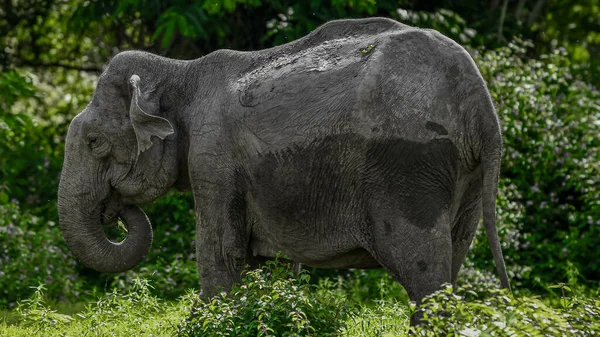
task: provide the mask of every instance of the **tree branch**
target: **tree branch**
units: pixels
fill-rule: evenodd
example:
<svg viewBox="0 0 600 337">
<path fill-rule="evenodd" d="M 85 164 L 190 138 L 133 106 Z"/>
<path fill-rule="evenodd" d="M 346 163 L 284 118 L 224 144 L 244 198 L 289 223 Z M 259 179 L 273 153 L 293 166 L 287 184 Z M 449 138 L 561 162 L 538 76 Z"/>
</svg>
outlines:
<svg viewBox="0 0 600 337">
<path fill-rule="evenodd" d="M 504 0 L 502 8 L 500 20 L 498 30 L 498 40 L 501 42 L 505 40 L 504 36 L 503 35 L 503 29 L 504 23 L 506 16 L 507 8 L 508 4 L 508 0 Z"/>
</svg>

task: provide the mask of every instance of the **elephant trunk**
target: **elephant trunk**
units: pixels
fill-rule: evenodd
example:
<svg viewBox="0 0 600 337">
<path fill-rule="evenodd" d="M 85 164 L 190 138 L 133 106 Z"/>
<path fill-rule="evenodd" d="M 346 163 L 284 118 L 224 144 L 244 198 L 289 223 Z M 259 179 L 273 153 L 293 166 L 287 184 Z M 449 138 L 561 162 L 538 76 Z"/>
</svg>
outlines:
<svg viewBox="0 0 600 337">
<path fill-rule="evenodd" d="M 60 226 L 68 246 L 72 253 L 87 266 L 101 272 L 112 273 L 122 272 L 132 268 L 142 261 L 149 251 L 152 241 L 152 227 L 146 215 L 139 207 L 126 205 L 118 216 L 125 222 L 127 230 L 127 236 L 123 242 L 111 242 L 104 233 L 101 218 L 103 210 L 102 201 L 90 209 L 83 206 L 81 200 L 66 191 L 63 177 L 61 177 L 58 198 L 58 211 Z"/>
</svg>

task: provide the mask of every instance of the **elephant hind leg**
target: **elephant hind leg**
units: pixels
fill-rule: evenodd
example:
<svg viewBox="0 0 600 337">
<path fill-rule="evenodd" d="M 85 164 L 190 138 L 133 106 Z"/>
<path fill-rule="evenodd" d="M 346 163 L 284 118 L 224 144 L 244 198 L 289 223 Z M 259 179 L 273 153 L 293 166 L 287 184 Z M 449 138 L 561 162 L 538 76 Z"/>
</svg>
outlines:
<svg viewBox="0 0 600 337">
<path fill-rule="evenodd" d="M 432 228 L 423 228 L 410 224 L 398 217 L 391 219 L 378 219 L 374 226 L 373 245 L 367 249 L 377 260 L 385 268 L 404 286 L 411 300 L 419 304 L 424 297 L 440 289 L 442 284 L 451 282 L 452 245 L 448 222 L 448 216 L 445 214 L 440 217 Z M 410 320 L 414 323 L 420 319 L 418 315 Z"/>
<path fill-rule="evenodd" d="M 461 267 L 465 259 L 472 242 L 475 235 L 481 214 L 481 202 L 477 202 L 476 204 L 465 210 L 460 213 L 458 218 L 452 229 L 452 284 L 456 285 L 458 274 Z"/>
</svg>

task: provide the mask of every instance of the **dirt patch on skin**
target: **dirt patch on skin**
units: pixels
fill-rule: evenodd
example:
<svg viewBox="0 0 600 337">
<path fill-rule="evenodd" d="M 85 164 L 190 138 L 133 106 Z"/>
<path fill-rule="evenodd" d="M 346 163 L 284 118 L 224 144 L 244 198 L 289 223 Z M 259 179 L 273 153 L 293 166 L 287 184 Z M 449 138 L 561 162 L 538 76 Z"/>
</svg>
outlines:
<svg viewBox="0 0 600 337">
<path fill-rule="evenodd" d="M 306 79 L 306 73 L 317 73 L 331 71 L 340 71 L 353 64 L 365 61 L 363 53 L 354 46 L 363 42 L 363 38 L 345 37 L 322 42 L 316 46 L 301 50 L 296 53 L 282 56 L 262 66 L 247 73 L 234 84 L 234 89 L 240 93 L 240 104 L 245 107 L 253 107 L 274 98 L 280 93 L 297 91 L 297 87 L 301 83 L 295 83 L 289 79 L 300 78 Z"/>
</svg>

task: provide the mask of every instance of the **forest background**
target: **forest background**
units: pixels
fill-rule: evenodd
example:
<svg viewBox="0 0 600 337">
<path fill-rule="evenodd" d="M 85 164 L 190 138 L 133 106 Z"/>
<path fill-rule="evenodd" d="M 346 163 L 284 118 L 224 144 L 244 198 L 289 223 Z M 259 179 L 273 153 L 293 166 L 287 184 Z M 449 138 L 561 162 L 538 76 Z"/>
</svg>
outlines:
<svg viewBox="0 0 600 337">
<path fill-rule="evenodd" d="M 193 290 L 199 288 L 194 257 L 194 229 L 193 200 L 190 194 L 172 192 L 144 208 L 154 224 L 155 238 L 151 253 L 139 267 L 122 274 L 101 274 L 82 266 L 67 250 L 58 226 L 56 196 L 67 128 L 70 120 L 87 105 L 102 67 L 119 51 L 139 49 L 178 59 L 195 59 L 218 49 L 256 50 L 286 43 L 305 35 L 331 19 L 385 16 L 413 26 L 436 29 L 463 45 L 472 55 L 487 82 L 502 123 L 504 148 L 498 207 L 498 229 L 517 300 L 497 290 L 493 261 L 483 231 L 479 231 L 461 275 L 460 300 L 443 292 L 432 299 L 455 315 L 430 321 L 429 329 L 492 331 L 499 321 L 504 329 L 522 324 L 544 330 L 540 312 L 546 312 L 556 325 L 575 331 L 599 332 L 600 230 L 600 63 L 600 3 L 596 0 L 431 0 L 325 0 L 321 1 L 231 0 L 197 1 L 119 0 L 100 1 L 44 0 L 0 0 L 0 310 L 0 332 L 15 334 L 44 330 L 44 334 L 61 333 L 96 320 L 113 322 L 120 330 L 127 321 L 136 329 L 141 329 L 135 318 L 158 314 L 159 332 L 203 335 L 217 319 L 209 315 L 212 309 L 193 303 Z M 277 284 L 303 290 L 300 302 L 311 304 L 290 325 L 294 331 L 326 331 L 350 335 L 361 323 L 366 332 L 404 330 L 412 308 L 402 288 L 390 280 L 385 271 L 331 271 L 310 269 L 294 280 L 289 278 L 285 264 L 275 264 L 251 276 L 248 284 Z M 255 314 L 266 310 L 259 290 L 247 289 L 239 295 L 256 294 L 256 302 L 247 305 L 248 322 L 261 322 Z M 266 326 L 252 323 L 243 331 L 269 331 L 291 317 L 289 309 Z M 230 302 L 233 296 L 217 301 L 215 312 L 227 312 L 227 305 L 238 308 L 231 317 L 240 317 L 240 308 Z M 98 315 L 98 308 L 113 310 L 114 317 Z M 198 309 L 195 319 L 185 316 L 194 305 Z M 214 324 L 216 331 L 226 331 L 224 323 Z M 475 306 L 485 302 L 493 313 Z M 274 299 L 270 305 L 282 308 L 286 306 Z M 390 318 L 369 321 L 369 316 Z"/>
</svg>

